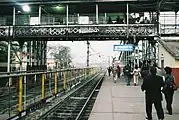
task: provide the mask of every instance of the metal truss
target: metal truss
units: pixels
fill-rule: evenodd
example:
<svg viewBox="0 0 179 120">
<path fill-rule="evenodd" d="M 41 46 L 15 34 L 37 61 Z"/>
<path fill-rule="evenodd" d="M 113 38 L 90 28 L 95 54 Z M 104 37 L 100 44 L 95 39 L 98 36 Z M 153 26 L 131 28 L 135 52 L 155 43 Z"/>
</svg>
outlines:
<svg viewBox="0 0 179 120">
<path fill-rule="evenodd" d="M 0 26 L 0 37 L 10 37 L 17 38 L 22 37 L 20 38 L 40 37 L 48 38 L 51 37 L 62 37 L 60 38 L 67 37 L 88 37 L 89 35 L 92 37 L 98 36 L 99 37 L 111 37 L 109 36 L 118 37 L 124 37 L 128 35 L 132 37 L 133 36 L 140 37 L 157 36 L 157 26 L 156 26 L 153 24 L 129 24 L 128 28 L 126 24 L 119 24 L 113 25 L 115 24 L 109 25 L 111 24 L 107 24 L 105 25 L 71 25 L 67 26 L 61 25 L 41 26 L 14 26 L 16 27 L 8 26 Z M 168 25 L 160 25 L 160 34 L 163 35 L 178 34 L 179 36 L 179 29 L 175 24 L 172 24 Z"/>
<path fill-rule="evenodd" d="M 19 37 L 26 37 L 24 38 L 31 37 L 64 37 L 69 36 L 67 37 L 74 36 L 86 35 L 101 36 L 126 36 L 127 34 L 130 36 L 136 35 L 137 36 L 153 36 L 157 35 L 155 26 L 152 24 L 132 24 L 127 27 L 128 26 L 126 24 L 116 25 L 105 24 L 107 25 L 77 25 L 61 26 L 57 25 L 49 26 L 16 26 L 10 29 L 8 28 L 10 27 L 0 27 L 0 37 L 13 36 L 14 38 Z"/>
<path fill-rule="evenodd" d="M 9 31 L 10 33 L 9 26 L 0 26 L 0 37 L 5 37 L 9 36 Z"/>
<path fill-rule="evenodd" d="M 74 35 L 84 34 L 101 35 L 115 35 L 126 36 L 127 34 L 127 26 L 125 25 L 116 26 L 112 25 L 108 26 L 109 25 L 102 25 L 104 26 L 98 25 L 84 26 L 80 26 L 70 26 L 69 27 L 63 26 L 65 27 L 57 26 L 49 26 L 51 27 L 43 26 L 23 26 L 15 27 L 15 36 L 20 36 L 18 37 L 27 36 L 43 36 L 41 37 L 50 36 L 60 36 L 69 35 L 67 36 Z M 142 36 L 155 35 L 155 32 L 154 25 L 133 25 L 129 26 L 129 36 L 132 35 Z"/>
</svg>

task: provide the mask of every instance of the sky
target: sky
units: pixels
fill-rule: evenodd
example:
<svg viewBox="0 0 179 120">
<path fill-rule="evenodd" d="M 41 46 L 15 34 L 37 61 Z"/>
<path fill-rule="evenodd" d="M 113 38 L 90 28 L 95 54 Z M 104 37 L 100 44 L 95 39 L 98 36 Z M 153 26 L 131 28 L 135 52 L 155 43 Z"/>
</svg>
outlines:
<svg viewBox="0 0 179 120">
<path fill-rule="evenodd" d="M 90 59 L 90 63 L 91 65 L 97 63 L 102 63 L 110 65 L 109 64 L 109 58 L 111 62 L 112 56 L 115 57 L 117 57 L 119 54 L 119 52 L 113 51 L 113 45 L 121 44 L 120 43 L 120 41 L 89 41 L 90 43 L 90 55 L 91 53 Z M 72 60 L 74 65 L 79 64 L 81 64 L 86 65 L 87 55 L 87 46 L 86 41 L 72 41 L 74 42 L 68 41 L 50 41 L 49 40 L 48 45 L 56 46 L 57 44 L 67 46 L 71 48 L 71 53 L 73 60 Z"/>
</svg>

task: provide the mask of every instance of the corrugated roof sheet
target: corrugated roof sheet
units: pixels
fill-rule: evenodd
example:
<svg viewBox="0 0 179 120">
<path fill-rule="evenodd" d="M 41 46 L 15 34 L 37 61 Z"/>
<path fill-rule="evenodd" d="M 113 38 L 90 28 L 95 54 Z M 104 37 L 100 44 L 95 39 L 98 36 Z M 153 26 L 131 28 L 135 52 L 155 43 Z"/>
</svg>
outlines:
<svg viewBox="0 0 179 120">
<path fill-rule="evenodd" d="M 162 46 L 176 59 L 179 60 L 179 40 L 161 40 L 159 41 Z"/>
</svg>

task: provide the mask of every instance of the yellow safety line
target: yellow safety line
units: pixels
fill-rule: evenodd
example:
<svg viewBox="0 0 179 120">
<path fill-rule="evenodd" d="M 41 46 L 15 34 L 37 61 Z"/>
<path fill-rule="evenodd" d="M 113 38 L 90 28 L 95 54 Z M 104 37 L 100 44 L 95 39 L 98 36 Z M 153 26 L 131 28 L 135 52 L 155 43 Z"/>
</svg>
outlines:
<svg viewBox="0 0 179 120">
<path fill-rule="evenodd" d="M 57 72 L 55 72 L 54 75 L 55 79 L 54 77 L 54 93 L 56 96 L 57 92 Z"/>
<path fill-rule="evenodd" d="M 42 74 L 42 96 L 41 96 L 43 101 L 44 97 L 45 99 L 45 84 L 44 86 L 45 82 L 45 74 Z"/>
<path fill-rule="evenodd" d="M 19 100 L 18 111 L 21 112 L 22 112 L 22 97 L 23 85 L 22 84 L 23 76 L 20 76 L 19 79 Z"/>
</svg>

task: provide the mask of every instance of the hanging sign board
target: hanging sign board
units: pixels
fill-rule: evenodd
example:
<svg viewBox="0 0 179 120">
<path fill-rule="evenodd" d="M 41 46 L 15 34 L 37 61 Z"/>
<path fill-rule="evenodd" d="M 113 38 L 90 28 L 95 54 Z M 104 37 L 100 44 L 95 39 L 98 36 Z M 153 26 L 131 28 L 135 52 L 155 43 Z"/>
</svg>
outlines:
<svg viewBox="0 0 179 120">
<path fill-rule="evenodd" d="M 128 44 L 124 45 L 114 45 L 113 47 L 113 51 L 133 51 L 134 49 L 134 45 L 132 44 Z"/>
</svg>

